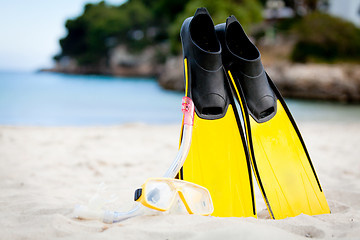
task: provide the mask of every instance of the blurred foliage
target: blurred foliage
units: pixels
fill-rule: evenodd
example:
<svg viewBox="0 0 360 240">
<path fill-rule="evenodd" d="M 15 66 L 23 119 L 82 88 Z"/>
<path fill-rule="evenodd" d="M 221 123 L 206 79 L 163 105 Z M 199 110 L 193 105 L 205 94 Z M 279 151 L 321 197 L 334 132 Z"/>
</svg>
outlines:
<svg viewBox="0 0 360 240">
<path fill-rule="evenodd" d="M 196 0 L 179 0 L 175 1 L 169 0 L 130 0 L 119 6 L 112 6 L 103 1 L 97 4 L 87 4 L 84 8 L 84 12 L 76 18 L 67 20 L 65 26 L 67 30 L 67 35 L 59 41 L 62 51 L 59 55 L 55 56 L 54 59 L 58 60 L 65 56 L 73 57 L 81 65 L 97 65 L 105 63 L 108 59 L 109 50 L 119 44 L 125 44 L 130 51 L 140 51 L 148 46 L 170 41 L 172 53 L 179 53 L 181 47 L 179 36 L 180 27 L 184 19 L 193 15 L 198 7 L 207 7 L 216 24 L 224 21 L 231 14 L 235 15 L 246 28 L 251 23 L 257 22 L 261 20 L 261 4 L 256 0 L 228 0 L 218 1 Z"/>
<path fill-rule="evenodd" d="M 350 61 L 356 60 L 356 61 L 360 60 L 360 29 L 350 22 L 344 20 L 324 13 L 314 12 L 307 15 L 298 22 L 293 28 L 297 38 L 297 42 L 294 47 L 291 57 L 293 61 L 303 62 L 312 61 L 319 61 L 332 62 L 341 60 Z"/>
<path fill-rule="evenodd" d="M 59 41 L 62 52 L 53 58 L 59 60 L 65 56 L 75 59 L 79 65 L 88 66 L 101 66 L 106 65 L 109 58 L 109 54 L 111 49 L 121 44 L 125 45 L 129 51 L 138 52 L 149 46 L 154 46 L 156 51 L 155 61 L 164 62 L 169 54 L 178 54 L 181 50 L 179 32 L 183 21 L 194 14 L 198 7 L 206 7 L 214 20 L 214 24 L 225 22 L 226 18 L 232 14 L 239 20 L 246 30 L 249 30 L 249 25 L 262 21 L 262 9 L 266 2 L 265 0 L 224 0 L 220 1 L 198 0 L 130 0 L 119 6 L 112 6 L 103 1 L 96 4 L 86 4 L 83 13 L 79 16 L 66 22 L 67 35 Z M 284 0 L 285 6 L 290 7 L 296 12 L 296 8 L 300 5 L 308 9 L 310 13 L 302 17 L 298 14 L 295 18 L 285 19 L 275 23 L 274 29 L 285 35 L 293 33 L 296 35 L 296 42 L 291 56 L 292 60 L 301 62 L 312 61 L 322 61 L 331 62 L 339 60 L 360 60 L 360 30 L 350 23 L 335 17 L 315 11 L 317 7 L 328 2 L 328 0 Z M 262 37 L 267 29 L 260 32 L 255 37 Z M 169 47 L 162 48 L 162 43 Z M 268 29 L 270 25 L 264 25 Z"/>
<path fill-rule="evenodd" d="M 112 6 L 107 4 L 103 1 L 97 4 L 89 4 L 85 5 L 83 14 L 77 18 L 68 20 L 65 25 L 67 31 L 67 35 L 59 41 L 62 50 L 61 54 L 54 56 L 55 60 L 59 60 L 63 56 L 69 56 L 77 60 L 80 65 L 96 65 L 107 60 L 108 56 L 109 50 L 119 44 L 125 44 L 131 51 L 140 51 L 145 47 L 152 44 L 160 42 L 168 38 L 167 28 L 169 23 L 173 21 L 177 13 L 183 10 L 183 6 L 189 0 L 173 1 L 159 0 L 155 1 L 147 0 L 130 0 L 119 6 Z"/>
</svg>

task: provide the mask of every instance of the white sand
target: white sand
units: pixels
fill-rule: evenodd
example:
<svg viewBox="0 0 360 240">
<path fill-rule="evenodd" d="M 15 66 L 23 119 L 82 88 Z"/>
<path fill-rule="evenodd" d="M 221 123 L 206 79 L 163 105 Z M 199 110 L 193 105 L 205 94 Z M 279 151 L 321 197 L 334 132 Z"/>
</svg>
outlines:
<svg viewBox="0 0 360 240">
<path fill-rule="evenodd" d="M 257 197 L 258 218 L 223 218 L 180 215 L 140 216 L 120 223 L 109 225 L 95 220 L 91 221 L 72 219 L 72 211 L 75 204 L 86 203 L 95 192 L 100 182 L 105 182 L 111 190 L 121 196 L 114 210 L 128 210 L 132 205 L 133 192 L 148 177 L 162 176 L 177 153 L 179 126 L 151 126 L 139 124 L 131 124 L 114 127 L 87 127 L 81 128 L 63 127 L 0 127 L 0 239 L 161 239 L 280 239 L 331 238 L 360 239 L 360 123 L 345 124 L 331 123 L 302 123 L 300 127 L 333 214 L 314 216 L 301 215 L 283 220 L 270 220 L 261 196 Z"/>
</svg>

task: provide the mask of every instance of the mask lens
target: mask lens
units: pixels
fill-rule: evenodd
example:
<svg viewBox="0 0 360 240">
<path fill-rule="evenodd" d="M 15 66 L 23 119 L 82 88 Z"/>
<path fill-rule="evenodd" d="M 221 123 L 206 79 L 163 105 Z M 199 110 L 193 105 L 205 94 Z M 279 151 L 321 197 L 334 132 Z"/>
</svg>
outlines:
<svg viewBox="0 0 360 240">
<path fill-rule="evenodd" d="M 184 186 L 182 191 L 184 195 L 184 197 L 189 207 L 194 214 L 205 215 L 210 215 L 213 211 L 213 207 L 209 192 L 207 190 L 197 186 L 189 185 L 185 185 L 187 186 Z"/>
<path fill-rule="evenodd" d="M 176 191 L 170 187 L 170 185 L 166 182 L 159 181 L 153 180 L 154 181 L 149 181 L 146 186 L 146 188 L 145 197 L 148 204 L 164 211 L 169 209 L 170 206 L 175 195 Z"/>
</svg>

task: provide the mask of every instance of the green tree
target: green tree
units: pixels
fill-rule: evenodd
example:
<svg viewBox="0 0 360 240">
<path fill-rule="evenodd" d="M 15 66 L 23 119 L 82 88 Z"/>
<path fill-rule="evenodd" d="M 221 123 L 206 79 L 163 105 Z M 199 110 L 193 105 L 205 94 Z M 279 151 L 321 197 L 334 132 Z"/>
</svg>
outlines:
<svg viewBox="0 0 360 240">
<path fill-rule="evenodd" d="M 64 56 L 69 56 L 75 58 L 80 65 L 98 65 L 107 60 L 108 54 L 110 48 L 119 43 L 126 43 L 135 47 L 140 47 L 146 44 L 146 38 L 138 39 L 138 41 L 133 41 L 133 37 L 130 30 L 135 31 L 145 31 L 151 23 L 152 17 L 151 11 L 145 6 L 141 0 L 129 0 L 128 2 L 118 7 L 108 5 L 103 1 L 97 4 L 89 4 L 85 5 L 83 14 L 77 18 L 68 20 L 65 25 L 68 32 L 66 36 L 60 40 L 60 45 L 63 52 L 57 58 Z"/>
<path fill-rule="evenodd" d="M 179 32 L 182 21 L 188 16 L 192 16 L 197 8 L 204 6 L 208 8 L 216 24 L 225 20 L 230 14 L 234 14 L 246 27 L 251 23 L 256 22 L 261 20 L 261 6 L 257 0 L 229 0 L 217 1 L 195 0 L 181 0 L 177 1 L 167 0 L 130 0 L 119 6 L 112 6 L 107 4 L 103 1 L 97 4 L 89 4 L 85 5 L 83 14 L 66 22 L 67 35 L 59 41 L 63 52 L 54 58 L 58 60 L 65 55 L 73 58 L 77 61 L 79 65 L 90 66 L 100 66 L 106 64 L 109 57 L 109 50 L 119 44 L 125 44 L 130 51 L 140 51 L 146 47 L 152 45 L 156 45 L 162 42 L 167 42 L 170 38 L 175 53 L 179 52 L 180 44 L 179 37 Z"/>
<path fill-rule="evenodd" d="M 292 60 L 301 62 L 312 61 L 310 60 L 331 62 L 338 60 L 360 60 L 360 29 L 350 22 L 344 20 L 324 13 L 314 12 L 304 17 L 295 27 L 295 32 L 298 39 L 292 53 Z"/>
</svg>

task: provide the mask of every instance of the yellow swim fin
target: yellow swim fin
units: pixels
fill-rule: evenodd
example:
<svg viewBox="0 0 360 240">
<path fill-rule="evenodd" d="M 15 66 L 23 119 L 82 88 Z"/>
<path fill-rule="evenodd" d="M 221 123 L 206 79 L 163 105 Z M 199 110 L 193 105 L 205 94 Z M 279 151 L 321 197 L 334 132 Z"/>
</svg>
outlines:
<svg viewBox="0 0 360 240">
<path fill-rule="evenodd" d="M 259 51 L 246 35 L 240 24 L 232 15 L 225 23 L 216 26 L 216 32 L 223 49 L 222 61 L 228 77 L 231 81 L 233 90 L 240 106 L 239 112 L 243 115 L 246 127 L 246 138 L 248 142 L 253 169 L 270 214 L 273 219 L 281 219 L 296 216 L 302 213 L 312 215 L 331 213 L 329 207 L 304 142 L 294 120 L 281 95 L 274 84 L 264 70 L 261 60 Z"/>
<path fill-rule="evenodd" d="M 195 112 L 191 146 L 185 163 L 180 173 L 180 178 L 200 185 L 208 189 L 213 200 L 214 210 L 212 216 L 227 217 L 256 217 L 256 213 L 252 179 L 250 158 L 247 149 L 245 135 L 241 127 L 241 122 L 235 108 L 229 83 L 226 78 L 221 59 L 221 47 L 216 35 L 212 19 L 205 8 L 199 8 L 194 16 L 185 20 L 181 29 L 181 37 L 183 48 L 186 90 L 184 94 L 193 100 L 195 107 Z"/>
</svg>

